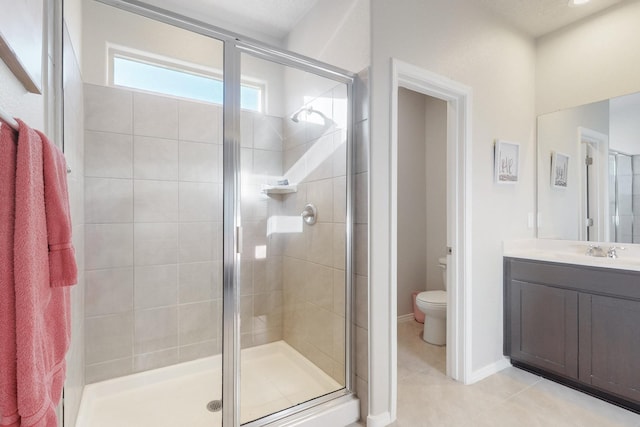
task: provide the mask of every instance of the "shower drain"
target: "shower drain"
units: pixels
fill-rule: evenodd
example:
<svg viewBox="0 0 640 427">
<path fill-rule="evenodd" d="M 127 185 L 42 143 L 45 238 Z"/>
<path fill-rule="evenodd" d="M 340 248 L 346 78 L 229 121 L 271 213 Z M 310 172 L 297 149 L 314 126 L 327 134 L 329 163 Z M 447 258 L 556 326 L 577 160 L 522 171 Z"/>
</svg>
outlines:
<svg viewBox="0 0 640 427">
<path fill-rule="evenodd" d="M 212 400 L 206 406 L 208 411 L 213 412 L 217 412 L 221 410 L 222 408 L 222 400 Z"/>
</svg>

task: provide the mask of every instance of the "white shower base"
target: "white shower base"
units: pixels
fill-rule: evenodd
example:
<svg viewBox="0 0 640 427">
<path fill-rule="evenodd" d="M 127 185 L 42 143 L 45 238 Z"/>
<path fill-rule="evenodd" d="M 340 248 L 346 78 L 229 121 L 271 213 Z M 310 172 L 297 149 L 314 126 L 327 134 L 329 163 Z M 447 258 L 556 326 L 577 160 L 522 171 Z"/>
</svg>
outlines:
<svg viewBox="0 0 640 427">
<path fill-rule="evenodd" d="M 85 386 L 76 427 L 172 427 L 179 426 L 202 427 L 221 427 L 221 412 L 211 413 L 206 408 L 208 401 L 221 398 L 221 355 L 96 383 Z M 327 393 L 341 389 L 343 387 L 283 341 L 242 350 L 241 365 L 241 423 L 250 421 Z M 356 405 L 351 405 L 347 419 L 358 418 L 353 409 Z"/>
</svg>

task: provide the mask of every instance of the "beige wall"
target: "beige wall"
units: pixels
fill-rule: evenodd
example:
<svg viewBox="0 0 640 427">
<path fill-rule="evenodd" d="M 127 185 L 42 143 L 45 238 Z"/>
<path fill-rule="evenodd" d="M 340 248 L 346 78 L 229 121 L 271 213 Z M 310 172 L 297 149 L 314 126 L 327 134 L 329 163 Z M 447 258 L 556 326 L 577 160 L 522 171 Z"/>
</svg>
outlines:
<svg viewBox="0 0 640 427">
<path fill-rule="evenodd" d="M 421 94 L 402 88 L 398 94 L 398 255 L 397 299 L 398 303 L 398 317 L 413 312 L 411 293 L 415 291 L 422 291 L 426 289 L 427 239 L 427 224 L 426 151 L 426 132 L 425 121 L 426 115 L 425 96 Z"/>
<path fill-rule="evenodd" d="M 116 45 L 154 55 L 221 72 L 223 68 L 223 43 L 217 40 L 184 30 L 94 1 L 83 2 L 82 15 L 83 46 L 82 69 L 85 83 L 104 85 L 108 84 L 109 75 L 108 52 L 109 45 Z M 282 93 L 283 77 L 280 66 L 268 62 L 255 59 L 248 55 L 242 55 L 242 76 L 251 79 L 256 79 L 266 87 L 266 114 L 279 116 L 283 114 L 280 93 Z"/>
<path fill-rule="evenodd" d="M 143 51 L 190 63 L 212 68 L 218 70 L 222 70 L 222 44 L 215 40 L 125 11 L 94 1 L 83 2 L 82 15 L 82 46 L 83 50 L 82 61 L 83 74 L 85 83 L 106 85 L 108 81 L 107 47 L 109 43 Z"/>
<path fill-rule="evenodd" d="M 82 64 L 82 33 L 83 21 L 82 12 L 84 0 L 64 0 L 64 18 L 69 36 L 70 42 L 74 49 L 79 64 Z"/>
<path fill-rule="evenodd" d="M 640 38 L 640 1 L 626 1 L 600 14 L 543 37 L 537 39 L 536 84 L 536 113 L 541 114 L 635 92 L 640 91 L 640 82 L 637 77 L 640 66 L 640 50 L 637 42 Z"/>
<path fill-rule="evenodd" d="M 398 287 L 398 317 L 413 312 L 411 293 L 416 291 L 445 289 L 438 259 L 446 254 L 446 233 L 447 227 L 446 204 L 446 149 L 447 107 L 446 102 L 400 87 L 398 107 Z"/>
<path fill-rule="evenodd" d="M 447 188 L 446 184 L 447 162 L 447 103 L 441 100 L 426 96 L 425 100 L 426 116 L 425 122 L 426 134 L 426 165 L 425 169 L 426 179 L 426 196 L 427 204 L 426 227 L 426 289 L 431 290 L 444 289 L 442 270 L 439 264 L 439 258 L 446 255 L 447 237 L 447 221 L 452 219 L 447 216 Z"/>
<path fill-rule="evenodd" d="M 357 72 L 370 65 L 370 5 L 368 0 L 324 0 L 316 3 L 315 7 L 296 25 L 285 40 L 287 49 L 353 72 Z"/>
<path fill-rule="evenodd" d="M 0 107 L 8 114 L 14 117 L 20 118 L 34 128 L 44 130 L 45 123 L 44 114 L 44 96 L 28 93 L 22 85 L 12 73 L 3 61 L 0 61 Z"/>
</svg>

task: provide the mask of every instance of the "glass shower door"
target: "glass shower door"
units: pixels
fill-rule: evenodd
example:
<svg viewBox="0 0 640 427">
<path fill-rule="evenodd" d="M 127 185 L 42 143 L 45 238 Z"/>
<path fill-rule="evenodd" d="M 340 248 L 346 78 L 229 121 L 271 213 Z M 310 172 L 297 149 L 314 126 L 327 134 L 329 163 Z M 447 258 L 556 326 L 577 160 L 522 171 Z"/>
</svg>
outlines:
<svg viewBox="0 0 640 427">
<path fill-rule="evenodd" d="M 240 340 L 240 421 L 247 423 L 299 405 L 316 398 L 345 388 L 346 381 L 347 287 L 347 217 L 349 88 L 347 84 L 246 53 L 241 53 L 241 69 L 240 162 L 241 166 L 240 191 L 242 250 L 239 260 Z"/>
</svg>

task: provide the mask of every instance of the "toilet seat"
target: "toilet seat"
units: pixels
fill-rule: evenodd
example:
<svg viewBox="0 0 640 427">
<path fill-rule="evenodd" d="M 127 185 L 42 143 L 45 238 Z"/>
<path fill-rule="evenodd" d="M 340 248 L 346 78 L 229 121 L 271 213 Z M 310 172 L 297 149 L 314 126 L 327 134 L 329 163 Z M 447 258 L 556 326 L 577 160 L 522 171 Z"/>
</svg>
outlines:
<svg viewBox="0 0 640 427">
<path fill-rule="evenodd" d="M 428 291 L 422 292 L 417 295 L 416 300 L 426 305 L 434 307 L 446 307 L 447 301 L 447 295 L 446 291 L 438 290 L 436 291 Z"/>
</svg>

